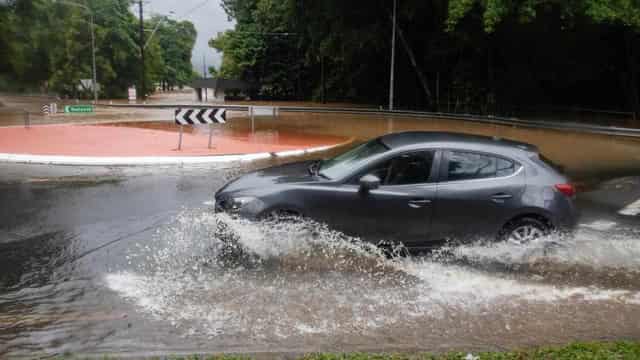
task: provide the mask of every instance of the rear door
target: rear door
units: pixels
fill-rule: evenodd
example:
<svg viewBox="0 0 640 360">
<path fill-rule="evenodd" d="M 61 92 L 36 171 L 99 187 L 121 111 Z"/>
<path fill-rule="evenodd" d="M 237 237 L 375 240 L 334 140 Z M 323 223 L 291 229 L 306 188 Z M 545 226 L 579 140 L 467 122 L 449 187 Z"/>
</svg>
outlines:
<svg viewBox="0 0 640 360">
<path fill-rule="evenodd" d="M 472 151 L 451 149 L 443 151 L 438 188 L 438 195 L 435 206 L 433 225 L 434 236 L 440 239 L 450 239 L 466 241 L 485 238 L 493 238 L 504 224 L 520 206 L 520 198 L 525 188 L 525 175 L 522 167 L 518 162 L 498 155 Z"/>
</svg>

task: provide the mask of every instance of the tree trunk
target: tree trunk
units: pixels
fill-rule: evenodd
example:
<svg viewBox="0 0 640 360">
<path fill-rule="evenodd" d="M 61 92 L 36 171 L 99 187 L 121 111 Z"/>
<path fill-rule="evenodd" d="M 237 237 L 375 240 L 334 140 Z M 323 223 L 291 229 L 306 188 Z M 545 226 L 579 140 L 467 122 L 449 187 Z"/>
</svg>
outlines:
<svg viewBox="0 0 640 360">
<path fill-rule="evenodd" d="M 487 113 L 494 114 L 496 113 L 496 104 L 494 84 L 493 55 L 493 47 L 492 49 L 493 40 L 492 36 L 488 34 L 487 43 L 487 86 L 486 103 Z"/>
<path fill-rule="evenodd" d="M 427 99 L 427 103 L 430 107 L 433 103 L 432 94 L 429 88 L 427 78 L 419 66 L 418 66 L 413 52 L 407 41 L 401 28 L 398 26 L 396 29 L 401 43 L 408 55 L 411 63 L 422 86 Z"/>
<path fill-rule="evenodd" d="M 638 68 L 634 45 L 636 34 L 630 27 L 626 32 L 627 58 L 630 76 L 629 80 L 630 82 L 629 86 L 631 107 L 633 114 L 634 122 L 636 122 L 640 116 L 640 102 L 638 86 Z"/>
<path fill-rule="evenodd" d="M 433 104 L 433 97 L 428 85 L 428 81 L 425 75 L 417 64 L 414 54 L 406 39 L 402 30 L 400 26 L 396 25 L 396 30 L 401 43 L 406 52 L 420 82 L 422 86 L 426 96 L 427 100 L 427 105 L 432 106 Z M 389 11 L 389 17 L 392 22 L 393 27 L 393 14 Z"/>
<path fill-rule="evenodd" d="M 326 93 L 325 95 L 326 90 L 325 83 L 325 78 L 324 59 L 324 55 L 322 55 L 321 58 L 321 101 L 324 105 L 326 102 L 326 97 L 325 99 Z"/>
</svg>

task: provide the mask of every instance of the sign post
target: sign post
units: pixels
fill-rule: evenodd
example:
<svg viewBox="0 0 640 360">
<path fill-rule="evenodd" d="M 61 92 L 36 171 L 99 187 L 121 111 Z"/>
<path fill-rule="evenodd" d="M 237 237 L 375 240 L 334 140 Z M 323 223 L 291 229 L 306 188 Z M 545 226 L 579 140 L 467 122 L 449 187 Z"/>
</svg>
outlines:
<svg viewBox="0 0 640 360">
<path fill-rule="evenodd" d="M 136 89 L 135 87 L 129 87 L 128 90 L 128 99 L 129 103 L 135 103 L 137 98 Z"/>
<path fill-rule="evenodd" d="M 212 145 L 212 137 L 213 129 L 212 125 L 209 125 L 209 135 L 208 148 L 211 149 Z"/>
</svg>

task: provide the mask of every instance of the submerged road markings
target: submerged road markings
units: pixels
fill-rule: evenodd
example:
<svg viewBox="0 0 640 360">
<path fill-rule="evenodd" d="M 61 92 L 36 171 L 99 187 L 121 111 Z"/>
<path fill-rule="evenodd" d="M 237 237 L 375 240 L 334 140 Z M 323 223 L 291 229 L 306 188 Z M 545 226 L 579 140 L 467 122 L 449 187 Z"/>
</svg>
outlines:
<svg viewBox="0 0 640 360">
<path fill-rule="evenodd" d="M 633 216 L 640 214 L 640 199 L 639 199 L 634 202 L 628 205 L 622 209 L 618 212 L 620 215 Z"/>
<path fill-rule="evenodd" d="M 578 226 L 582 227 L 600 231 L 606 231 L 610 230 L 616 226 L 617 224 L 616 222 L 603 220 L 597 220 L 590 223 L 583 223 Z"/>
</svg>

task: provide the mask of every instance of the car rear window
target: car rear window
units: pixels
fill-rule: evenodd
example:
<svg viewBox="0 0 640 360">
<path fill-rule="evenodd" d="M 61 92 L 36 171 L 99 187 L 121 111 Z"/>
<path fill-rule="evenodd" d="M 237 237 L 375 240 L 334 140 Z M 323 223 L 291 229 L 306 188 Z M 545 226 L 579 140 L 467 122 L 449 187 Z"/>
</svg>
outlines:
<svg viewBox="0 0 640 360">
<path fill-rule="evenodd" d="M 447 181 L 456 181 L 476 179 L 482 179 L 507 176 L 516 172 L 520 165 L 511 160 L 500 157 L 470 152 L 456 151 L 450 151 L 448 159 Z"/>
</svg>

